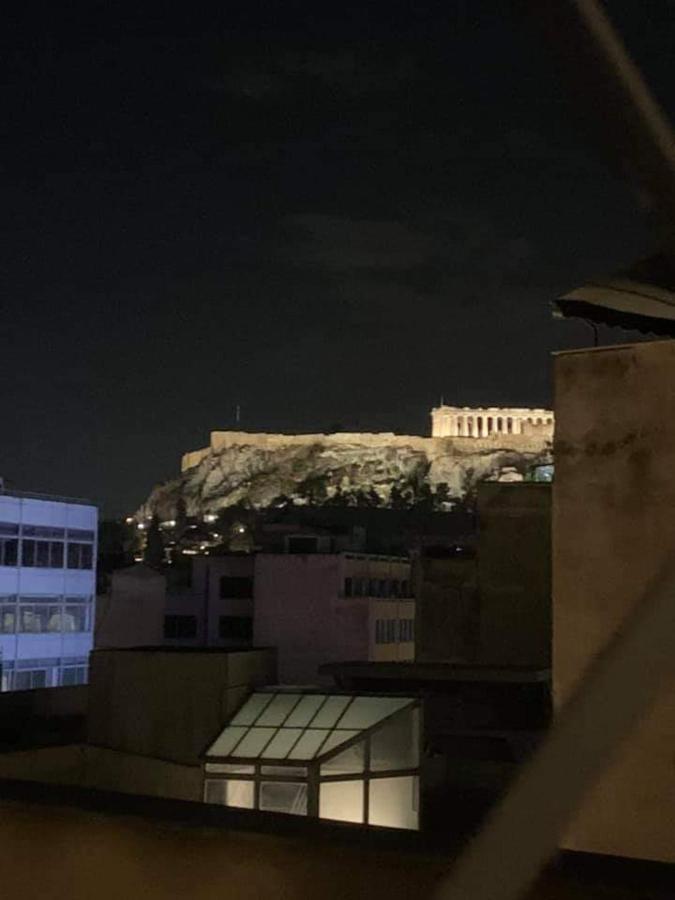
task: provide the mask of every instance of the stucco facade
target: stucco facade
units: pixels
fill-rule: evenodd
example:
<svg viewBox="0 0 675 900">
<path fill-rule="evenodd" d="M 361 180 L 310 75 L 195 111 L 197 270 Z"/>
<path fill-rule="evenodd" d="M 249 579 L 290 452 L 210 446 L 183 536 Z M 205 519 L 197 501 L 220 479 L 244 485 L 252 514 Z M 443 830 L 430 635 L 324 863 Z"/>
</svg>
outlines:
<svg viewBox="0 0 675 900">
<path fill-rule="evenodd" d="M 414 658 L 414 609 L 410 581 L 410 564 L 407 559 L 356 554 L 263 554 L 256 555 L 255 574 L 254 640 L 255 645 L 273 645 L 278 649 L 279 681 L 293 684 L 316 683 L 318 667 L 325 663 L 348 660 L 377 661 L 410 660 Z"/>
<path fill-rule="evenodd" d="M 675 408 L 675 342 L 663 341 L 562 353 L 555 360 L 556 422 L 556 476 L 553 488 L 554 691 L 557 708 L 562 705 L 593 659 L 617 631 L 667 559 L 671 559 L 675 542 L 675 420 L 666 412 Z M 675 862 L 673 736 L 675 732 L 675 685 L 664 685 L 663 696 L 623 746 L 617 748 L 614 760 L 585 802 L 564 840 L 564 847 L 584 851 Z"/>
</svg>

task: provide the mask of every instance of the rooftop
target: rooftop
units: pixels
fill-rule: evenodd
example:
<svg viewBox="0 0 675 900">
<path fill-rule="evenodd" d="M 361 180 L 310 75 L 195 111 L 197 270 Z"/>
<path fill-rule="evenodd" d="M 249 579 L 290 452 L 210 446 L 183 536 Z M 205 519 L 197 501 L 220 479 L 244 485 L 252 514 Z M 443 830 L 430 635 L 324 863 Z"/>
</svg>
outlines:
<svg viewBox="0 0 675 900">
<path fill-rule="evenodd" d="M 93 897 L 145 896 L 150 900 L 173 900 L 179 891 L 199 900 L 220 896 L 277 900 L 281 893 L 332 900 L 356 900 L 368 896 L 385 896 L 390 900 L 430 896 L 456 856 L 463 837 L 453 833 L 450 821 L 443 845 L 433 844 L 421 833 L 380 829 L 189 802 L 125 795 L 61 786 L 0 781 L 0 837 L 6 856 L 2 881 L 9 895 L 36 897 L 46 894 L 84 900 Z M 577 854 L 562 854 L 545 872 L 526 900 L 670 900 L 675 894 L 675 866 Z M 44 847 L 58 847 L 58 852 L 49 854 L 48 884 L 44 865 L 36 865 L 36 834 Z M 189 861 L 198 861 L 198 878 Z"/>
<path fill-rule="evenodd" d="M 428 680 L 466 682 L 538 683 L 550 681 L 551 669 L 525 666 L 475 666 L 441 662 L 372 662 L 346 661 L 342 662 L 322 664 L 319 670 L 321 674 L 354 676 L 364 678 L 402 680 Z"/>
<path fill-rule="evenodd" d="M 23 499 L 29 499 L 79 505 L 96 506 L 91 500 L 84 498 L 79 498 L 36 492 L 23 491 L 5 488 L 0 488 L 0 497 L 5 496 L 10 498 Z"/>
</svg>

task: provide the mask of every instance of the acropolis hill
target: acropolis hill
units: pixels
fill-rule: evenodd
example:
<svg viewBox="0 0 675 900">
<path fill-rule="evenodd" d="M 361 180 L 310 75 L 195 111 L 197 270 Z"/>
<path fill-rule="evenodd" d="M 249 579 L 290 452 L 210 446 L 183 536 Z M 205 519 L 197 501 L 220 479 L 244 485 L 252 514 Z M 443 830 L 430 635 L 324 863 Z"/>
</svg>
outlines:
<svg viewBox="0 0 675 900">
<path fill-rule="evenodd" d="M 189 513 L 199 515 L 239 503 L 257 507 L 270 506 L 280 495 L 300 503 L 329 501 L 340 495 L 348 503 L 359 494 L 369 493 L 385 506 L 390 500 L 392 489 L 414 497 L 424 483 L 434 490 L 444 483 L 451 497 L 462 497 L 475 482 L 499 475 L 501 469 L 513 467 L 521 471 L 550 461 L 554 414 L 550 410 L 515 408 L 466 408 L 443 406 L 432 410 L 432 437 L 386 433 L 280 434 L 212 431 L 208 447 L 186 453 L 181 460 L 181 476 L 155 488 L 138 514 L 170 518 L 174 513 L 179 496 L 185 500 Z"/>
</svg>

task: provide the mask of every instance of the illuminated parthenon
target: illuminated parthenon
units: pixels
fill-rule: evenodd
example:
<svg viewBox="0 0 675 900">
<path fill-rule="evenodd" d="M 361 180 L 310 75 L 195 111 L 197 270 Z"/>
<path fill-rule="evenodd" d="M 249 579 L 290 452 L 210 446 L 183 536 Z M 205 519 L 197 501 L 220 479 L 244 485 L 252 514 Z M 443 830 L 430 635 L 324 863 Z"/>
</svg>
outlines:
<svg viewBox="0 0 675 900">
<path fill-rule="evenodd" d="M 551 410 L 535 408 L 482 408 L 456 407 L 444 405 L 432 410 L 432 437 L 462 437 L 481 438 L 499 434 L 520 435 L 529 435 L 553 439 L 554 415 Z"/>
</svg>

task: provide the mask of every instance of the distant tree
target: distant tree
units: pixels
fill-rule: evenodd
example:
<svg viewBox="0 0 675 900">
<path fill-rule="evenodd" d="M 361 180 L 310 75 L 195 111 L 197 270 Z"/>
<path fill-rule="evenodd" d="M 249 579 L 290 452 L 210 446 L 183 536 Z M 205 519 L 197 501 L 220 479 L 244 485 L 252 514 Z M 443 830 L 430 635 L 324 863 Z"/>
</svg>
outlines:
<svg viewBox="0 0 675 900">
<path fill-rule="evenodd" d="M 134 556 L 134 547 L 137 531 L 134 525 L 118 520 L 102 520 L 99 525 L 98 538 L 97 590 L 101 593 L 107 590 L 112 572 L 117 569 L 132 565 Z"/>
<path fill-rule="evenodd" d="M 325 475 L 317 474 L 308 477 L 298 485 L 297 494 L 308 503 L 312 505 L 323 505 L 326 501 L 328 497 L 327 484 L 327 478 Z"/>
<path fill-rule="evenodd" d="M 352 493 L 353 502 L 355 506 L 361 508 L 367 508 L 371 506 L 371 501 L 368 492 L 362 489 L 358 489 Z"/>
<path fill-rule="evenodd" d="M 429 512 L 433 511 L 434 505 L 434 496 L 431 487 L 427 482 L 423 482 L 417 489 L 415 496 L 415 508 L 422 512 Z"/>
<path fill-rule="evenodd" d="M 174 516 L 176 524 L 176 530 L 179 534 L 186 530 L 188 524 L 187 507 L 186 503 L 183 497 L 181 495 L 176 502 L 175 516 Z"/>
<path fill-rule="evenodd" d="M 434 508 L 442 511 L 447 509 L 448 505 L 451 501 L 450 489 L 447 483 L 443 482 L 437 484 L 434 496 Z"/>
<path fill-rule="evenodd" d="M 394 484 L 391 489 L 389 501 L 389 506 L 394 509 L 406 509 L 410 507 L 410 499 L 409 494 L 402 489 L 398 484 Z"/>
<path fill-rule="evenodd" d="M 144 552 L 144 560 L 147 565 L 157 569 L 161 568 L 165 560 L 164 553 L 164 546 L 162 537 L 159 526 L 159 516 L 155 513 L 147 530 L 146 535 L 146 542 Z"/>
<path fill-rule="evenodd" d="M 342 507 L 347 505 L 347 499 L 339 484 L 334 491 L 326 500 L 324 505 L 332 507 Z"/>
<path fill-rule="evenodd" d="M 369 499 L 369 506 L 374 508 L 375 507 L 379 507 L 382 503 L 382 499 L 376 490 L 372 487 L 368 490 L 367 495 Z"/>
</svg>

